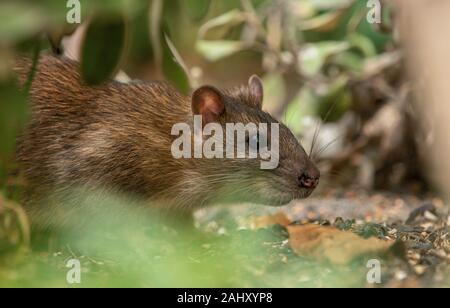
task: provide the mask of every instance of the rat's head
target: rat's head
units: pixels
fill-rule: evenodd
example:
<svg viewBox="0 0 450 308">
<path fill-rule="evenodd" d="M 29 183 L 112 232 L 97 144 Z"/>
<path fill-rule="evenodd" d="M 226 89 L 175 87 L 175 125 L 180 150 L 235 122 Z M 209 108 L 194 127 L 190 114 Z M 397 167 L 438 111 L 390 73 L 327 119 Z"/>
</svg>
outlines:
<svg viewBox="0 0 450 308">
<path fill-rule="evenodd" d="M 224 158 L 202 159 L 195 160 L 196 170 L 205 170 L 205 174 L 199 174 L 201 183 L 199 187 L 208 186 L 213 189 L 212 194 L 219 195 L 218 199 L 226 197 L 232 201 L 244 201 L 261 203 L 269 205 L 284 205 L 295 199 L 307 198 L 316 187 L 319 181 L 320 173 L 296 138 L 286 126 L 280 123 L 262 109 L 263 95 L 263 85 L 258 76 L 252 76 L 249 80 L 248 85 L 223 91 L 210 86 L 204 86 L 195 91 L 192 97 L 192 110 L 194 115 L 201 115 L 204 127 L 211 123 L 219 124 L 224 132 L 223 151 Z M 227 125 L 240 123 L 246 126 L 253 123 L 258 127 L 262 124 L 267 124 L 266 136 L 267 142 L 263 138 L 264 133 L 259 132 L 245 131 L 245 141 L 247 158 L 227 158 L 227 130 Z M 248 157 L 249 152 L 256 144 L 256 149 L 272 153 L 270 158 L 259 156 L 252 158 Z M 276 160 L 275 168 L 261 169 L 262 161 Z M 236 156 L 239 139 L 236 133 L 233 148 Z M 275 142 L 273 138 L 278 138 L 278 149 L 276 149 Z M 278 133 L 271 129 L 278 126 Z"/>
</svg>

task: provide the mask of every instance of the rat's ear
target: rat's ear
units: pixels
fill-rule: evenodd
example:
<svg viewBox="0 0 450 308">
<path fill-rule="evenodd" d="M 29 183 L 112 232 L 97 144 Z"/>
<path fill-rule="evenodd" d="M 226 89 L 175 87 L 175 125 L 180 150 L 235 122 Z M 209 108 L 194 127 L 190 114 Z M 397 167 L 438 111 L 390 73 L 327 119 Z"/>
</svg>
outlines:
<svg viewBox="0 0 450 308">
<path fill-rule="evenodd" d="M 203 119 L 203 125 L 214 122 L 218 122 L 219 118 L 225 111 L 224 101 L 221 92 L 217 89 L 211 86 L 203 86 L 195 91 L 192 96 L 192 111 L 194 115 L 202 115 Z"/>
<path fill-rule="evenodd" d="M 256 75 L 252 75 L 254 76 L 251 76 L 248 82 L 249 88 L 250 93 L 256 104 L 258 108 L 262 108 L 263 99 L 264 95 L 263 85 L 262 80 Z"/>
</svg>

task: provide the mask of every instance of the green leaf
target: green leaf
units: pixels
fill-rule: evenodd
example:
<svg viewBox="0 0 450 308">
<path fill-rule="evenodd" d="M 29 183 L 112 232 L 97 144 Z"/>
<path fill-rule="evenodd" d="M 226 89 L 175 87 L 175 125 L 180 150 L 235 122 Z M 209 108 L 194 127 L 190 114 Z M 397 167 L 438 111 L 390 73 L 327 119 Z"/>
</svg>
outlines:
<svg viewBox="0 0 450 308">
<path fill-rule="evenodd" d="M 93 12 L 97 12 L 104 15 L 114 15 L 123 14 L 127 16 L 133 16 L 140 13 L 144 9 L 145 9 L 148 1 L 138 0 L 83 0 L 81 1 L 83 13 Z M 54 0 L 46 0 L 48 1 L 55 2 Z"/>
<path fill-rule="evenodd" d="M 81 63 L 81 70 L 84 80 L 90 85 L 97 85 L 109 79 L 113 78 L 118 69 L 125 50 L 126 38 L 126 23 L 124 18 L 116 18 L 112 19 L 99 16 L 92 21 L 88 28 L 82 50 Z"/>
<path fill-rule="evenodd" d="M 221 40 L 211 41 L 201 40 L 197 42 L 196 47 L 197 51 L 203 55 L 207 60 L 214 62 L 244 50 L 248 48 L 247 44 L 240 41 L 229 41 Z"/>
<path fill-rule="evenodd" d="M 308 116 L 313 116 L 317 114 L 318 98 L 317 96 L 311 88 L 305 85 L 299 92 L 293 100 L 288 105 L 284 119 L 285 124 L 294 134 L 298 136 L 302 134 L 304 129 L 302 122 L 303 119 Z"/>
<path fill-rule="evenodd" d="M 320 10 L 326 10 L 339 9 L 350 6 L 354 0 L 308 0 L 308 1 L 315 9 Z"/>
<path fill-rule="evenodd" d="M 221 33 L 225 33 L 231 28 L 241 24 L 245 21 L 246 15 L 241 11 L 237 10 L 233 10 L 214 18 L 210 20 L 200 27 L 199 32 L 198 30 L 199 35 L 197 36 L 201 39 L 204 39 L 207 33 L 212 30 L 216 30 L 216 31 L 220 30 Z"/>
<path fill-rule="evenodd" d="M 352 97 L 347 86 L 349 79 L 346 75 L 342 75 L 337 78 L 329 85 L 327 90 L 321 97 L 318 104 L 318 115 L 324 120 L 328 122 L 333 122 L 339 120 L 348 110 L 352 103 Z"/>
<path fill-rule="evenodd" d="M 376 48 L 374 44 L 371 39 L 364 35 L 355 32 L 350 35 L 349 35 L 348 39 L 347 39 L 350 44 L 352 48 L 355 48 L 361 51 L 362 53 L 366 58 L 375 57 L 377 54 Z"/>
<path fill-rule="evenodd" d="M 280 105 L 281 106 L 286 96 L 286 92 L 287 92 L 285 83 L 284 79 L 282 75 L 278 73 L 269 73 L 263 77 L 264 95 L 264 108 L 267 112 L 272 113 L 276 112 Z"/>
<path fill-rule="evenodd" d="M 349 44 L 346 42 L 330 41 L 311 44 L 306 45 L 300 53 L 299 60 L 299 68 L 302 73 L 308 76 L 312 76 L 319 73 L 329 57 L 335 54 L 337 54 L 346 50 L 349 48 Z"/>
<path fill-rule="evenodd" d="M 334 80 L 331 84 L 328 84 L 325 90 L 318 91 L 312 86 L 306 85 L 302 88 L 294 99 L 289 103 L 284 120 L 285 123 L 295 135 L 301 135 L 305 129 L 303 120 L 309 116 L 317 117 L 319 116 L 329 122 L 335 121 L 342 117 L 348 110 L 352 103 L 352 98 L 347 86 L 349 78 L 343 75 Z"/>
<path fill-rule="evenodd" d="M 292 10 L 293 15 L 300 19 L 301 20 L 312 18 L 317 14 L 317 11 L 313 4 L 308 0 L 299 0 L 293 5 Z"/>
<path fill-rule="evenodd" d="M 189 1 L 183 1 L 186 5 L 187 10 L 188 14 L 194 21 L 198 21 L 204 18 L 208 13 L 211 4 L 211 0 L 199 0 L 191 1 L 193 0 Z"/>
<path fill-rule="evenodd" d="M 335 30 L 337 26 L 346 12 L 346 10 L 336 10 L 338 11 L 333 11 L 319 15 L 310 19 L 305 20 L 301 22 L 301 30 L 305 31 L 328 32 Z"/>
<path fill-rule="evenodd" d="M 364 65 L 364 60 L 362 56 L 354 52 L 350 51 L 345 51 L 335 56 L 333 63 L 341 67 L 346 70 L 348 70 L 355 73 L 360 73 L 363 71 Z"/>
<path fill-rule="evenodd" d="M 163 49 L 162 68 L 164 74 L 167 80 L 171 82 L 178 90 L 184 94 L 188 94 L 191 89 L 189 77 L 188 69 L 175 47 L 167 34 L 163 34 L 163 40 L 162 45 Z"/>
</svg>

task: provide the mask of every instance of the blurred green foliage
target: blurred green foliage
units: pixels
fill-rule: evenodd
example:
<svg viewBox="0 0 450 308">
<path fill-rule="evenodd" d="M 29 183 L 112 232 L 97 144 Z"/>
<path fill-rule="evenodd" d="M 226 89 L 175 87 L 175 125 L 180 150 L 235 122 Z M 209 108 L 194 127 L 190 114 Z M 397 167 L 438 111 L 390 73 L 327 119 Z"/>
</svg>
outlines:
<svg viewBox="0 0 450 308">
<path fill-rule="evenodd" d="M 117 19 L 94 18 L 87 31 L 81 57 L 81 68 L 82 76 L 88 84 L 95 85 L 100 84 L 115 74 L 121 61 L 126 42 L 126 21 L 122 18 L 115 18 Z M 104 44 L 103 38 L 107 37 L 116 44 Z"/>
<path fill-rule="evenodd" d="M 91 211 L 80 213 L 78 219 L 84 222 L 80 229 L 62 231 L 57 238 L 61 244 L 55 249 L 47 252 L 48 240 L 44 241 L 44 246 L 31 253 L 27 250 L 19 250 L 0 259 L 0 287 L 300 287 L 323 286 L 361 286 L 365 284 L 365 271 L 364 260 L 358 260 L 347 266 L 334 266 L 299 257 L 293 254 L 286 243 L 288 233 L 280 226 L 257 230 L 237 230 L 236 225 L 230 224 L 221 234 L 200 232 L 191 228 L 173 227 L 172 223 L 156 216 L 148 215 L 143 216 L 131 202 L 124 202 L 124 198 L 111 196 L 99 202 L 96 197 L 83 199 L 87 202 L 85 208 L 96 208 L 96 214 L 92 215 Z M 69 269 L 65 266 L 70 259 L 78 259 L 81 263 L 81 285 L 71 285 L 65 280 Z M 118 221 L 118 212 L 122 213 Z"/>
</svg>

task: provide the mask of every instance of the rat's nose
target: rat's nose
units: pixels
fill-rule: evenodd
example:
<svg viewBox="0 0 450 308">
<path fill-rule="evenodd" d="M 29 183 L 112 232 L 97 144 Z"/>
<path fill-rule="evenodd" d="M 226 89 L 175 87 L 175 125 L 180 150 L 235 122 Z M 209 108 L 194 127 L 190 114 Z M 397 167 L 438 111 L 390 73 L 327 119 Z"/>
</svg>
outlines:
<svg viewBox="0 0 450 308">
<path fill-rule="evenodd" d="M 300 176 L 298 177 L 299 185 L 300 187 L 309 189 L 313 189 L 317 187 L 319 183 L 319 177 L 312 176 L 309 174 L 305 172 Z"/>
</svg>

